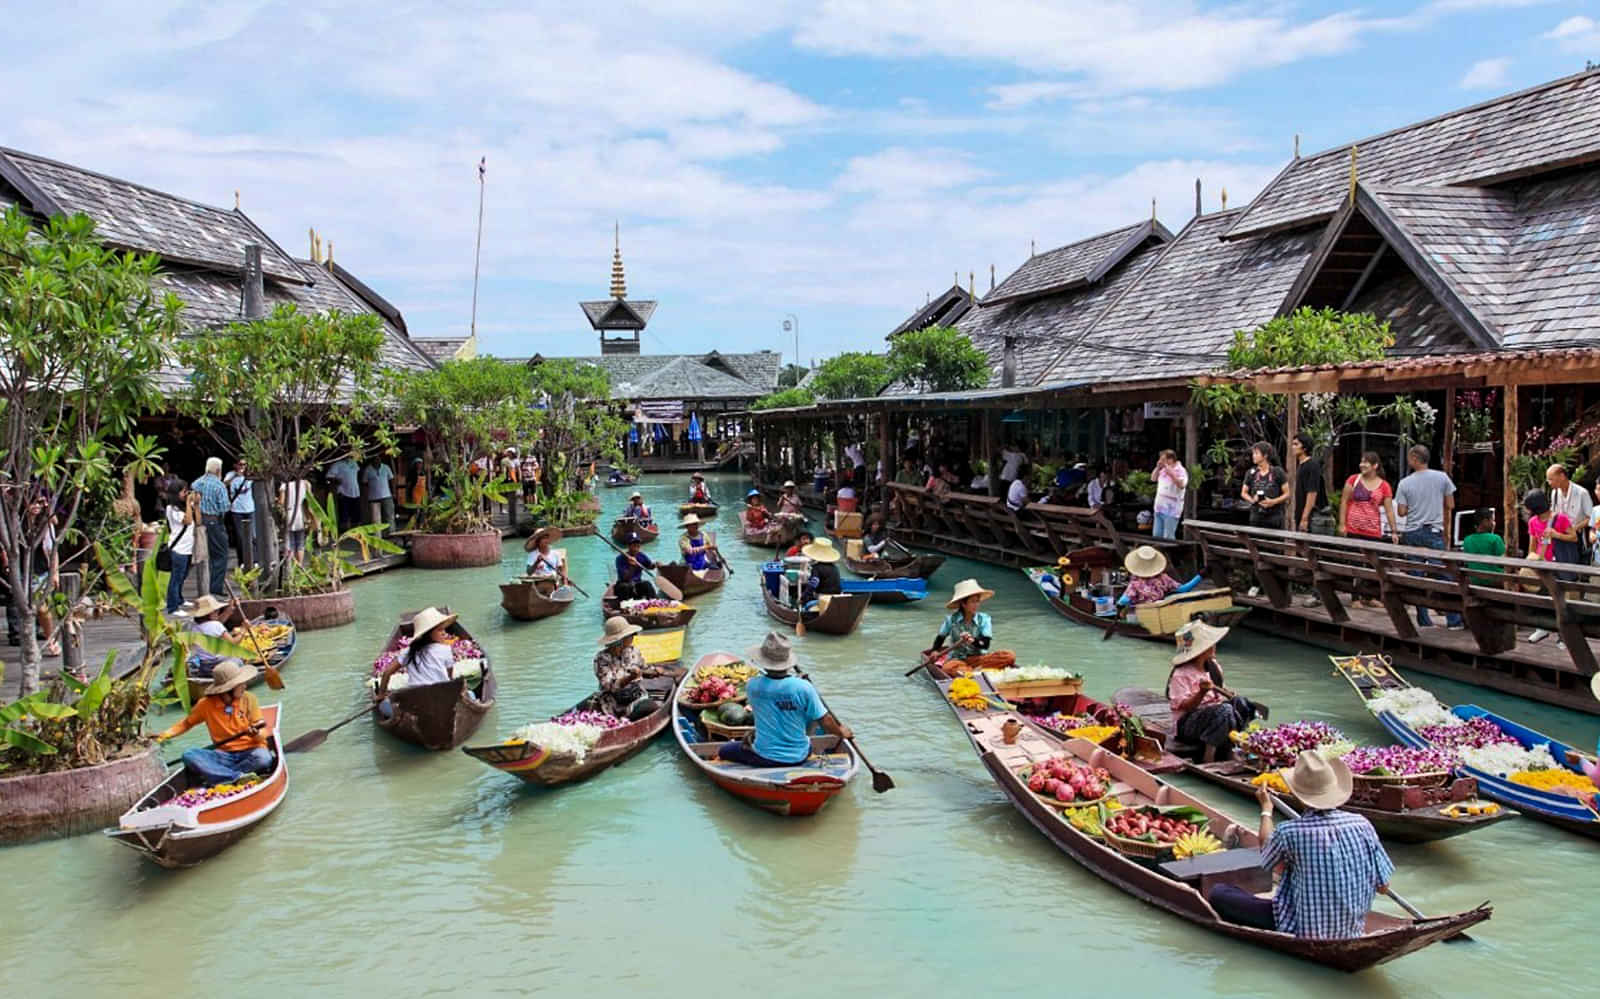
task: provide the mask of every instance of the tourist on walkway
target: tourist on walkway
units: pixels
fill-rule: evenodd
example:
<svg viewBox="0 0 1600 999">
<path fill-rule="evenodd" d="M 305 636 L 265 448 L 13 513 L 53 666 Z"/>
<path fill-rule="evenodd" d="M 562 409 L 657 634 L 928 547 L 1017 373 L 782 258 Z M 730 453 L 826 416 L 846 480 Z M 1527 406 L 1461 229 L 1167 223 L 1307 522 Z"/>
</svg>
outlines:
<svg viewBox="0 0 1600 999">
<path fill-rule="evenodd" d="M 634 637 L 644 629 L 620 616 L 613 616 L 606 619 L 602 636 L 597 640 L 602 649 L 594 657 L 593 664 L 599 691 L 590 703 L 591 709 L 601 711 L 618 718 L 635 719 L 643 718 L 656 711 L 657 703 L 641 684 L 645 677 L 660 675 L 658 671 L 649 667 L 641 651 L 634 645 Z"/>
<path fill-rule="evenodd" d="M 1001 484 L 1009 490 L 1011 483 L 1019 479 L 1022 467 L 1027 463 L 1026 455 L 1015 445 L 1007 445 L 999 456 L 1002 462 L 1000 476 Z"/>
<path fill-rule="evenodd" d="M 1363 451 L 1359 464 L 1359 472 L 1348 477 L 1342 490 L 1338 535 L 1376 541 L 1384 541 L 1386 521 L 1389 539 L 1396 544 L 1401 543 L 1397 525 L 1399 520 L 1394 508 L 1393 491 L 1382 475 L 1381 459 L 1376 451 Z"/>
<path fill-rule="evenodd" d="M 770 631 L 760 646 L 745 650 L 745 661 L 763 671 L 748 682 L 746 692 L 753 715 L 755 732 L 750 743 L 731 741 L 720 747 L 717 754 L 719 759 L 754 767 L 790 767 L 802 764 L 811 756 L 810 731 L 818 722 L 824 730 L 844 740 L 853 739 L 853 731 L 833 717 L 809 680 L 795 673 L 796 662 L 790 642 Z"/>
<path fill-rule="evenodd" d="M 206 462 L 204 475 L 193 483 L 192 487 L 199 497 L 199 505 L 205 532 L 205 545 L 209 570 L 209 593 L 220 597 L 225 595 L 229 545 L 226 517 L 231 506 L 228 491 L 221 478 L 223 464 L 221 458 L 211 456 Z"/>
<path fill-rule="evenodd" d="M 1534 489 L 1527 492 L 1523 499 L 1523 507 L 1528 512 L 1529 559 L 1547 562 L 1558 562 L 1557 552 L 1564 544 L 1569 552 L 1575 545 L 1577 528 L 1566 514 L 1552 509 L 1547 496 L 1542 490 Z M 1534 643 L 1544 640 L 1550 633 L 1544 629 L 1535 629 L 1526 640 Z"/>
<path fill-rule="evenodd" d="M 236 459 L 234 467 L 223 479 L 230 501 L 229 518 L 232 522 L 232 530 L 239 567 L 243 570 L 255 565 L 255 535 L 253 522 L 255 510 L 253 490 L 254 482 L 248 477 L 245 459 L 241 457 Z"/>
<path fill-rule="evenodd" d="M 368 515 L 371 522 L 383 524 L 387 531 L 394 528 L 395 507 L 393 492 L 394 471 L 381 456 L 375 455 L 368 459 L 361 473 L 364 498 L 368 505 Z"/>
<path fill-rule="evenodd" d="M 540 527 L 525 543 L 525 550 L 529 553 L 526 561 L 525 575 L 539 579 L 552 579 L 560 585 L 568 584 L 567 564 L 563 553 L 553 551 L 551 545 L 562 538 L 562 532 L 555 526 Z"/>
<path fill-rule="evenodd" d="M 51 598 L 60 588 L 59 565 L 59 540 L 56 529 L 56 516 L 49 492 L 37 486 L 36 491 L 27 508 L 27 514 L 21 525 L 24 536 L 39 532 L 30 563 L 32 578 L 27 581 L 34 601 L 37 632 L 45 641 L 41 652 L 47 656 L 61 655 L 61 651 Z"/>
<path fill-rule="evenodd" d="M 1184 509 L 1188 478 L 1188 472 L 1178 459 L 1176 452 L 1169 448 L 1160 452 L 1157 465 L 1152 473 L 1157 489 L 1153 507 L 1153 537 L 1160 539 L 1174 540 Z"/>
<path fill-rule="evenodd" d="M 1012 512 L 1019 512 L 1026 507 L 1030 500 L 1030 493 L 1025 479 L 1018 478 L 1011 481 L 1007 492 L 1006 505 Z"/>
<path fill-rule="evenodd" d="M 854 477 L 857 482 L 864 483 L 866 466 L 863 444 L 858 441 L 845 445 L 844 452 L 845 457 L 849 463 Z"/>
<path fill-rule="evenodd" d="M 1088 482 L 1086 489 L 1086 504 L 1090 510 L 1097 510 L 1114 502 L 1115 489 L 1109 469 L 1104 464 L 1096 466 L 1094 475 Z"/>
<path fill-rule="evenodd" d="M 973 578 L 959 581 L 945 606 L 951 613 L 945 618 L 931 648 L 925 655 L 931 656 L 939 652 L 947 640 L 951 642 L 951 648 L 943 658 L 942 669 L 948 677 L 960 676 L 979 669 L 998 669 L 1015 665 L 1014 652 L 1003 650 L 989 651 L 994 637 L 991 616 L 977 608 L 995 592 L 984 588 Z"/>
<path fill-rule="evenodd" d="M 1265 783 L 1256 792 L 1260 810 L 1261 867 L 1282 874 L 1275 897 L 1262 898 L 1232 884 L 1216 885 L 1207 895 L 1221 917 L 1236 924 L 1287 933 L 1301 938 L 1331 940 L 1350 939 L 1364 935 L 1367 915 L 1377 892 L 1386 893 L 1395 868 L 1368 819 L 1339 809 L 1350 797 L 1354 781 L 1348 766 L 1339 758 L 1327 759 L 1314 750 L 1299 753 L 1293 768 L 1278 771 L 1304 810 L 1300 817 L 1273 828 L 1273 800 Z"/>
<path fill-rule="evenodd" d="M 1474 513 L 1471 526 L 1472 532 L 1462 540 L 1462 549 L 1466 554 L 1503 557 L 1506 553 L 1505 542 L 1495 530 L 1495 514 L 1492 508 L 1483 508 Z M 1484 563 L 1469 563 L 1467 569 L 1477 569 L 1480 573 L 1469 573 L 1469 579 L 1475 585 L 1494 587 L 1498 588 L 1499 584 L 1495 576 L 1478 574 L 1495 572 L 1497 568 Z"/>
<path fill-rule="evenodd" d="M 1251 469 L 1246 473 L 1239 497 L 1249 504 L 1249 522 L 1252 527 L 1282 528 L 1284 524 L 1281 506 L 1291 498 L 1287 490 L 1287 476 L 1283 468 L 1277 464 L 1276 452 L 1272 445 L 1264 441 L 1257 441 L 1251 448 Z"/>
<path fill-rule="evenodd" d="M 167 524 L 166 546 L 171 562 L 165 612 L 171 614 L 179 610 L 183 602 L 182 591 L 189 570 L 194 549 L 196 533 L 199 529 L 198 497 L 179 480 L 165 498 L 165 516 Z"/>
<path fill-rule="evenodd" d="M 361 523 L 359 469 L 354 459 L 348 455 L 337 461 L 327 470 L 326 479 L 333 484 L 336 497 L 338 532 L 341 533 Z"/>
<path fill-rule="evenodd" d="M 1581 564 L 1585 561 L 1583 547 L 1585 528 L 1590 521 L 1594 508 L 1594 502 L 1587 490 L 1570 479 L 1567 467 L 1558 463 L 1550 465 L 1546 473 L 1546 482 L 1549 488 L 1547 495 L 1552 512 L 1565 514 L 1570 521 L 1573 537 L 1569 540 L 1562 536 L 1556 537 L 1554 547 L 1555 561 L 1570 564 Z"/>
<path fill-rule="evenodd" d="M 1296 527 L 1301 532 L 1309 532 L 1312 515 L 1321 499 L 1323 488 L 1323 465 L 1313 454 L 1314 446 L 1309 434 L 1299 433 L 1290 442 L 1290 455 L 1295 464 L 1294 506 Z"/>
<path fill-rule="evenodd" d="M 286 539 L 286 549 L 290 558 L 299 564 L 305 565 L 308 515 L 306 508 L 306 501 L 311 492 L 311 486 L 308 480 L 302 478 L 285 482 L 279 486 L 278 497 L 279 506 L 284 512 Z"/>
<path fill-rule="evenodd" d="M 1210 762 L 1228 755 L 1231 748 L 1230 733 L 1243 730 L 1257 716 L 1265 717 L 1266 712 L 1258 705 L 1226 689 L 1221 668 L 1215 658 L 1215 647 L 1229 632 L 1230 628 L 1213 626 L 1201 621 L 1189 621 L 1174 634 L 1178 653 L 1174 656 L 1165 691 L 1175 731 L 1181 741 L 1204 747 L 1204 762 Z"/>
<path fill-rule="evenodd" d="M 613 595 L 619 600 L 645 600 L 655 598 L 657 592 L 644 574 L 644 569 L 655 569 L 655 562 L 642 551 L 642 538 L 636 533 L 630 533 L 626 540 L 626 551 L 617 555 L 615 559 L 617 581 L 613 589 Z"/>
<path fill-rule="evenodd" d="M 185 768 L 207 786 L 233 782 L 248 774 L 265 772 L 274 765 L 273 755 L 268 748 L 260 707 L 255 697 L 243 688 L 257 675 L 257 669 L 236 659 L 227 659 L 216 666 L 210 684 L 204 689 L 202 697 L 185 717 L 158 735 L 158 741 L 165 742 L 204 722 L 215 748 L 199 748 L 186 751 L 182 757 Z"/>
<path fill-rule="evenodd" d="M 1424 445 L 1415 445 L 1408 450 L 1407 459 L 1411 472 L 1400 481 L 1396 494 L 1396 509 L 1401 519 L 1402 544 L 1441 551 L 1449 548 L 1456 487 L 1446 473 L 1428 467 L 1430 452 Z M 1428 628 L 1433 623 L 1427 607 L 1417 606 L 1417 625 Z M 1459 612 L 1446 612 L 1446 626 L 1452 630 L 1460 630 L 1463 626 Z"/>
</svg>

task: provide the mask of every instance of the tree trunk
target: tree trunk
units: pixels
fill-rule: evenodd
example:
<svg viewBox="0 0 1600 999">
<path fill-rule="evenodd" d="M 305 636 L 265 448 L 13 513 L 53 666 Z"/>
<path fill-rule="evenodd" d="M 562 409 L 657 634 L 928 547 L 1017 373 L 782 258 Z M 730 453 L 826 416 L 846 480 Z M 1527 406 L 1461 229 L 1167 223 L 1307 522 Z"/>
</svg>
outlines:
<svg viewBox="0 0 1600 999">
<path fill-rule="evenodd" d="M 36 622 L 34 609 L 30 606 L 25 608 L 19 608 L 22 618 L 19 636 L 21 642 L 20 649 L 21 657 L 19 698 L 35 693 L 40 688 L 41 659 L 39 643 L 35 633 Z"/>
<path fill-rule="evenodd" d="M 253 497 L 255 505 L 255 552 L 256 564 L 263 570 L 257 580 L 262 592 L 269 592 L 268 586 L 275 590 L 281 587 L 281 561 L 280 542 L 275 505 L 277 481 L 270 478 L 265 481 L 259 479 L 253 480 Z"/>
</svg>

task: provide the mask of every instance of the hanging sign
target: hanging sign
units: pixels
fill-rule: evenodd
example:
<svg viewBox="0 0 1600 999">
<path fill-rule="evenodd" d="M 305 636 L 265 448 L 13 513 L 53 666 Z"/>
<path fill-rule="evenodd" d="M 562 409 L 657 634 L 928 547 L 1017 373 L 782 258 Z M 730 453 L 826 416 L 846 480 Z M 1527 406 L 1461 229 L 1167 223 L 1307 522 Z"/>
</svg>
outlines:
<svg viewBox="0 0 1600 999">
<path fill-rule="evenodd" d="M 643 400 L 637 403 L 636 412 L 641 415 L 645 420 L 653 422 L 677 422 L 684 419 L 683 411 L 684 405 L 683 400 Z"/>
<path fill-rule="evenodd" d="M 1182 419 L 1184 415 L 1184 407 L 1181 403 L 1159 402 L 1144 402 L 1143 407 L 1143 414 L 1146 419 Z"/>
</svg>

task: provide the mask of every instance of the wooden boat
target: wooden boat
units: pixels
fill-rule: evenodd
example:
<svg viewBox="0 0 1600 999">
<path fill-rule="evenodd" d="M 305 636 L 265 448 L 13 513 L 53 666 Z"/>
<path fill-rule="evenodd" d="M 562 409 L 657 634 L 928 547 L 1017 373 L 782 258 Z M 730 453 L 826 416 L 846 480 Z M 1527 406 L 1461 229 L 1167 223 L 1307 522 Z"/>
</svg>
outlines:
<svg viewBox="0 0 1600 999">
<path fill-rule="evenodd" d="M 456 748 L 470 738 L 494 704 L 497 684 L 487 653 L 476 695 L 466 678 L 459 677 L 446 682 L 406 688 L 388 693 L 388 699 L 394 709 L 390 718 L 383 717 L 375 701 L 371 717 L 378 727 L 405 741 L 429 750 L 443 750 Z M 410 624 L 415 612 L 403 614 L 382 650 L 387 653 L 398 647 L 401 637 L 410 634 Z M 469 639 L 473 636 L 456 620 L 449 628 L 450 634 Z"/>
<path fill-rule="evenodd" d="M 512 617 L 521 620 L 536 620 L 561 614 L 572 607 L 577 595 L 576 590 L 569 586 L 556 586 L 553 578 L 536 579 L 528 577 L 521 577 L 515 580 L 500 585 L 503 609 Z"/>
<path fill-rule="evenodd" d="M 743 542 L 760 547 L 775 548 L 791 544 L 798 535 L 801 523 L 789 518 L 778 520 L 771 520 L 765 528 L 757 530 L 750 528 L 741 521 L 737 537 Z"/>
<path fill-rule="evenodd" d="M 297 649 L 298 633 L 292 620 L 275 612 L 272 616 L 264 615 L 250 621 L 252 626 L 278 626 L 287 625 L 290 629 L 287 637 L 262 650 L 268 663 L 282 672 Z M 211 681 L 209 675 L 202 676 L 191 673 L 187 678 L 191 704 L 204 696 L 204 691 Z M 265 673 L 258 668 L 263 664 L 257 659 L 252 658 L 247 662 L 258 667 L 257 675 L 249 682 L 248 686 L 256 686 L 264 681 Z M 247 642 L 243 646 L 253 650 L 253 646 Z M 190 666 L 194 666 L 194 657 L 191 653 Z"/>
<path fill-rule="evenodd" d="M 619 517 L 613 523 L 611 529 L 611 539 L 619 544 L 626 544 L 630 535 L 637 533 L 642 543 L 654 542 L 659 536 L 660 530 L 659 526 L 653 523 L 642 525 L 638 519 L 630 517 Z"/>
<path fill-rule="evenodd" d="M 1400 843 L 1421 843 L 1444 839 L 1476 830 L 1515 816 L 1517 812 L 1503 808 L 1491 815 L 1447 814 L 1451 806 L 1477 798 L 1477 783 L 1471 778 L 1462 777 L 1443 787 L 1434 789 L 1391 787 L 1373 793 L 1358 788 L 1357 794 L 1340 809 L 1368 818 L 1382 839 Z M 1236 759 L 1207 764 L 1185 763 L 1186 772 L 1211 783 L 1254 799 L 1256 788 L 1250 781 L 1259 771 Z M 1292 794 L 1281 792 L 1277 794 L 1298 811 L 1305 808 Z M 1408 790 L 1417 800 L 1419 807 L 1407 808 L 1405 800 Z"/>
<path fill-rule="evenodd" d="M 580 781 L 624 761 L 641 750 L 671 723 L 675 709 L 673 694 L 684 670 L 674 670 L 664 677 L 646 677 L 641 683 L 660 706 L 648 716 L 618 728 L 606 731 L 580 761 L 570 754 L 558 753 L 530 742 L 509 742 L 477 747 L 461 747 L 465 754 L 527 783 L 550 786 Z M 594 694 L 573 706 L 572 710 L 586 710 Z"/>
<path fill-rule="evenodd" d="M 1147 730 L 1162 740 L 1163 744 L 1170 752 L 1187 759 L 1196 759 L 1204 753 L 1204 747 L 1179 741 L 1171 717 L 1170 705 L 1163 693 L 1143 688 L 1121 688 L 1112 695 L 1115 703 L 1126 706 L 1131 712 L 1139 717 Z"/>
<path fill-rule="evenodd" d="M 804 620 L 807 632 L 815 631 L 822 634 L 847 635 L 854 631 L 862 619 L 872 599 L 869 594 L 840 593 L 826 598 L 826 606 L 821 611 L 805 613 Z M 787 605 L 774 594 L 764 581 L 758 579 L 757 584 L 760 588 L 768 615 L 778 621 L 792 627 L 801 617 L 801 612 Z"/>
<path fill-rule="evenodd" d="M 907 579 L 912 578 L 929 579 L 945 560 L 945 556 L 937 554 L 907 554 L 906 555 L 871 559 L 846 557 L 842 560 L 851 571 L 865 579 Z"/>
<path fill-rule="evenodd" d="M 1125 617 L 1119 612 L 1112 615 L 1099 615 L 1094 601 L 1075 590 L 1064 595 L 1054 591 L 1044 580 L 1051 570 L 1042 568 L 1024 570 L 1028 577 L 1056 610 L 1069 619 L 1120 635 L 1167 644 L 1173 642 L 1173 634 L 1188 620 L 1197 618 L 1218 626 L 1233 626 L 1247 614 L 1251 608 L 1233 604 L 1230 589 L 1224 587 L 1208 588 L 1171 596 L 1162 601 L 1132 607 L 1135 617 Z"/>
<path fill-rule="evenodd" d="M 238 794 L 190 807 L 168 803 L 195 786 L 187 769 L 180 763 L 165 779 L 120 817 L 118 827 L 104 829 L 105 836 L 136 850 L 163 868 L 191 867 L 211 857 L 242 838 L 274 812 L 288 791 L 289 778 L 280 737 L 281 705 L 263 706 L 262 715 L 274 760 L 272 769 L 258 784 Z"/>
<path fill-rule="evenodd" d="M 714 503 L 687 503 L 679 506 L 679 516 L 682 517 L 692 513 L 702 518 L 715 517 L 720 507 Z"/>
<path fill-rule="evenodd" d="M 1363 936 L 1340 940 L 1310 939 L 1223 921 L 1203 894 L 1214 884 L 1232 883 L 1254 892 L 1270 888 L 1270 876 L 1260 868 L 1260 842 L 1255 828 L 1238 822 L 1132 763 L 1083 738 L 1061 743 L 1041 738 L 1033 727 L 1026 725 L 1011 745 L 1005 742 L 1002 726 L 1014 713 L 991 710 L 974 711 L 951 704 L 974 749 L 999 788 L 1018 811 L 1062 852 L 1097 876 L 1125 892 L 1200 927 L 1265 948 L 1347 972 L 1360 971 L 1416 951 L 1457 934 L 1491 917 L 1490 904 L 1441 917 L 1413 919 L 1369 911 Z M 1018 771 L 1029 764 L 1063 754 L 1112 774 L 1111 793 L 1125 805 L 1187 806 L 1203 812 L 1209 818 L 1209 830 L 1230 848 L 1197 858 L 1164 862 L 1129 857 L 1098 836 L 1071 826 L 1062 810 L 1029 791 Z"/>
<path fill-rule="evenodd" d="M 872 603 L 886 603 L 893 604 L 919 601 L 927 596 L 927 583 L 924 579 L 913 577 L 900 578 L 870 579 L 855 580 L 851 579 L 841 580 L 842 590 L 849 595 L 859 593 L 868 595 Z"/>
<path fill-rule="evenodd" d="M 624 476 L 614 479 L 609 476 L 604 480 L 603 485 L 607 488 L 616 488 L 626 486 L 635 485 L 638 481 L 636 476 Z"/>
<path fill-rule="evenodd" d="M 812 755 L 800 766 L 776 768 L 758 768 L 716 759 L 717 750 L 728 740 L 708 734 L 700 720 L 699 712 L 681 703 L 682 694 L 693 681 L 695 670 L 691 670 L 679 683 L 673 699 L 675 711 L 674 734 L 679 746 L 694 768 L 718 786 L 750 804 L 786 816 L 803 816 L 817 813 L 850 782 L 860 768 L 859 759 L 847 743 L 833 735 L 812 735 Z M 741 661 L 741 657 L 727 653 L 714 653 L 700 658 L 695 665 L 718 665 Z"/>
<path fill-rule="evenodd" d="M 622 602 L 615 595 L 615 582 L 604 591 L 600 603 L 602 617 L 622 616 L 630 622 L 650 631 L 686 627 L 697 612 L 695 607 L 685 604 L 680 604 L 680 609 L 673 614 L 647 614 L 641 611 L 627 611 L 622 606 Z"/>
<path fill-rule="evenodd" d="M 639 649 L 647 664 L 653 666 L 671 666 L 681 662 L 685 633 L 685 629 L 680 628 L 671 630 L 647 632 L 637 635 L 634 641 L 635 647 Z"/>
<path fill-rule="evenodd" d="M 1463 766 L 1457 769 L 1458 774 L 1476 779 L 1480 795 L 1530 817 L 1592 839 L 1600 839 L 1600 819 L 1577 796 L 1532 788 L 1473 767 Z M 1385 691 L 1404 689 L 1412 686 L 1385 657 L 1374 655 L 1331 656 L 1333 663 L 1365 702 Z M 1525 748 L 1548 744 L 1550 753 L 1558 764 L 1581 776 L 1581 771 L 1567 761 L 1567 754 L 1575 748 L 1560 741 L 1497 715 L 1475 705 L 1465 704 L 1449 708 L 1453 714 L 1464 720 L 1480 717 L 1493 723 Z M 1390 711 L 1376 712 L 1377 720 L 1402 744 L 1419 748 L 1431 746 L 1430 742 Z"/>
<path fill-rule="evenodd" d="M 673 583 L 684 594 L 685 598 L 709 592 L 721 586 L 726 581 L 726 570 L 721 567 L 711 568 L 701 571 L 692 570 L 686 564 L 674 562 L 657 565 L 657 574 Z"/>
</svg>

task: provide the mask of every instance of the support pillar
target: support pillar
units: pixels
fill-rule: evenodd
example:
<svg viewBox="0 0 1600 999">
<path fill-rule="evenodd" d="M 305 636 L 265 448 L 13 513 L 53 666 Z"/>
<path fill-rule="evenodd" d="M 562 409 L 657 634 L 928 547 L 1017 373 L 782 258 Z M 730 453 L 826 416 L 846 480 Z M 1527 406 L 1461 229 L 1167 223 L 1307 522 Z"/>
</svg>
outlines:
<svg viewBox="0 0 1600 999">
<path fill-rule="evenodd" d="M 1183 425 L 1184 445 L 1184 464 L 1189 477 L 1189 486 L 1185 493 L 1183 514 L 1186 519 L 1193 517 L 1197 508 L 1199 466 L 1198 447 L 1199 434 L 1197 409 L 1191 397 L 1185 404 Z"/>
<path fill-rule="evenodd" d="M 1445 390 L 1444 429 L 1439 467 L 1454 480 L 1455 476 L 1454 463 L 1456 440 L 1455 428 L 1457 405 L 1457 388 L 1450 387 Z"/>
<path fill-rule="evenodd" d="M 1512 464 L 1518 454 L 1519 435 L 1518 398 L 1518 385 L 1508 379 L 1508 383 L 1501 387 L 1503 402 L 1502 458 L 1503 498 L 1502 529 L 1508 555 L 1521 554 L 1521 533 L 1518 512 L 1519 502 L 1511 475 Z"/>
<path fill-rule="evenodd" d="M 1289 501 L 1283 504 L 1283 527 L 1287 530 L 1295 530 L 1297 526 L 1297 510 L 1303 499 L 1295 493 L 1295 470 L 1289 466 L 1290 443 L 1299 431 L 1299 396 L 1296 392 L 1286 395 L 1287 412 L 1286 427 L 1286 438 L 1284 444 L 1285 468 L 1289 478 L 1284 487 L 1291 497 Z"/>
</svg>

